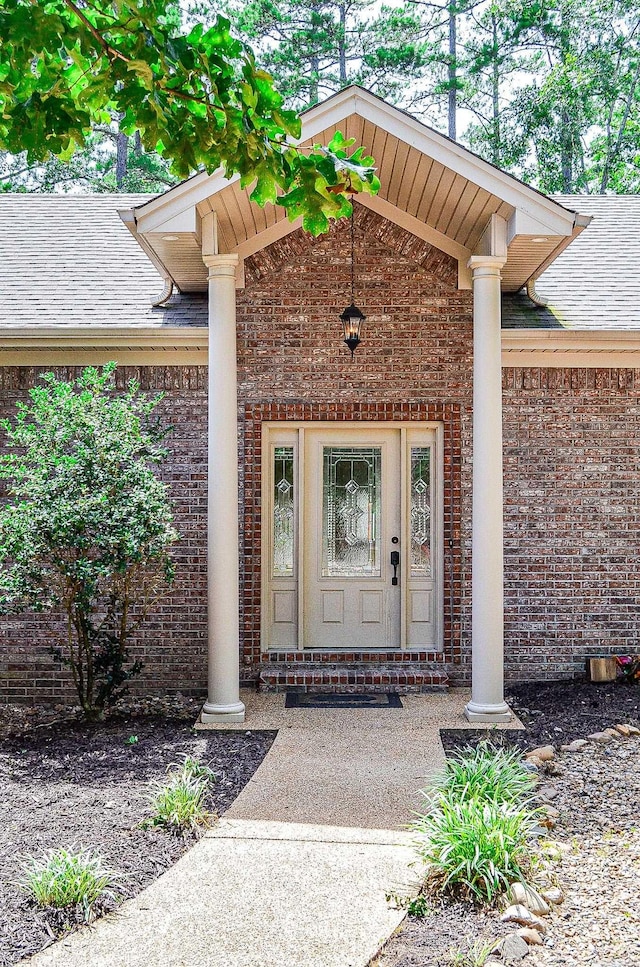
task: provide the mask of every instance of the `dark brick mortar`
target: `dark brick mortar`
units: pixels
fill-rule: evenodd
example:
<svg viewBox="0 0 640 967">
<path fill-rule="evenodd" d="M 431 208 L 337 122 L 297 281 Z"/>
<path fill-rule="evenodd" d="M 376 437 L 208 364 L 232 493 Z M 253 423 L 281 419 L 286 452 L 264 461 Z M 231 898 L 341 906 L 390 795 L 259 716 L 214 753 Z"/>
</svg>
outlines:
<svg viewBox="0 0 640 967">
<path fill-rule="evenodd" d="M 293 677 L 321 675 L 323 663 L 340 684 L 360 660 L 364 682 L 404 682 L 409 689 L 445 673 L 454 683 L 468 682 L 470 674 L 470 596 L 472 293 L 456 289 L 457 265 L 452 259 L 369 211 L 356 209 L 356 300 L 367 316 L 363 342 L 353 363 L 342 343 L 338 315 L 350 301 L 348 225 L 334 228 L 328 236 L 312 241 L 298 231 L 247 260 L 245 290 L 238 293 L 239 434 L 240 462 L 242 675 L 256 684 L 260 673 L 287 681 L 287 664 Z M 309 656 L 294 652 L 265 656 L 260 652 L 260 437 L 262 420 L 438 420 L 444 427 L 445 654 L 328 655 L 309 663 Z M 508 678 L 558 678 L 581 671 L 585 655 L 636 650 L 638 578 L 640 370 L 508 369 L 504 375 L 506 669 Z M 204 367 L 119 368 L 120 386 L 135 375 L 146 389 L 164 391 L 161 414 L 174 428 L 165 475 L 176 504 L 176 521 L 182 537 L 177 549 L 177 582 L 137 639 L 135 649 L 146 665 L 135 692 L 204 694 L 206 686 L 206 371 Z M 57 630 L 55 619 L 27 615 L 3 620 L 0 625 L 0 698 L 6 701 L 60 700 L 71 695 L 67 673 L 53 662 L 47 649 Z M 0 414 L 10 415 L 38 376 L 35 369 L 0 368 Z M 78 370 L 58 368 L 61 376 Z"/>
</svg>

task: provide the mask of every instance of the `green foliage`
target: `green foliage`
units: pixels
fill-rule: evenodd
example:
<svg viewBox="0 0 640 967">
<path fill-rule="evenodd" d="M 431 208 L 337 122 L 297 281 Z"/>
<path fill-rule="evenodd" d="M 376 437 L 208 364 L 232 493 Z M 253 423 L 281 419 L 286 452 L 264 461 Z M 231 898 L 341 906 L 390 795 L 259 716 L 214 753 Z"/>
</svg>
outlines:
<svg viewBox="0 0 640 967">
<path fill-rule="evenodd" d="M 157 781 L 153 783 L 154 790 L 151 797 L 152 817 L 143 824 L 147 826 L 159 826 L 174 832 L 187 833 L 209 824 L 212 817 L 205 807 L 205 803 L 210 784 L 216 777 L 207 766 L 186 755 L 182 765 L 169 767 L 168 782 L 162 783 Z"/>
<path fill-rule="evenodd" d="M 164 459 L 163 433 L 152 414 L 161 397 L 148 398 L 133 380 L 122 395 L 115 390 L 115 363 L 98 370 L 89 366 L 75 381 L 64 382 L 51 373 L 42 376 L 43 384 L 29 391 L 30 403 L 18 403 L 15 421 L 2 421 L 8 452 L 0 457 L 0 479 L 9 480 L 8 498 L 0 511 L 0 614 L 56 609 L 64 614 L 66 630 L 53 651 L 56 658 L 69 666 L 85 716 L 96 717 L 126 690 L 126 683 L 142 666 L 129 658 L 129 640 L 173 579 L 174 568 L 169 551 L 176 538 L 166 486 L 157 478 L 155 469 Z"/>
<path fill-rule="evenodd" d="M 491 904 L 516 880 L 525 880 L 530 863 L 528 841 L 537 823 L 537 810 L 531 807 L 532 778 L 519 762 L 517 753 L 496 748 L 485 741 L 474 750 L 468 750 L 450 759 L 427 797 L 428 811 L 419 815 L 412 827 L 420 836 L 416 849 L 427 868 L 427 882 L 434 892 Z"/>
<path fill-rule="evenodd" d="M 474 799 L 457 800 L 445 793 L 439 799 L 435 808 L 415 821 L 414 829 L 425 838 L 416 849 L 427 868 L 427 880 L 435 892 L 492 904 L 507 889 L 511 882 L 526 879 L 529 863 L 527 840 L 535 825 L 535 816 L 524 807 Z"/>
<path fill-rule="evenodd" d="M 247 3 L 229 0 L 224 9 L 236 27 L 254 47 L 260 63 L 272 73 L 287 103 L 298 108 L 307 108 L 325 96 L 354 82 L 394 101 L 402 97 L 408 85 L 418 83 L 424 63 L 420 11 L 409 4 L 390 7 L 365 0 L 253 0 Z M 200 0 L 195 5 L 196 14 L 206 19 L 212 10 L 210 1 Z"/>
<path fill-rule="evenodd" d="M 81 190 L 94 192 L 159 193 L 176 183 L 177 179 L 171 175 L 167 163 L 154 152 L 144 151 L 137 135 L 129 136 L 119 132 L 116 121 L 112 125 L 96 127 L 87 138 L 85 146 L 76 150 L 70 159 L 63 161 L 53 155 L 45 161 L 29 163 L 25 151 L 18 155 L 0 152 L 0 191 L 23 192 L 77 192 Z"/>
<path fill-rule="evenodd" d="M 448 758 L 444 769 L 435 781 L 434 790 L 436 796 L 444 796 L 461 801 L 476 799 L 506 803 L 520 802 L 530 796 L 535 786 L 536 780 L 524 767 L 519 753 L 515 750 L 508 750 L 496 747 L 489 742 L 480 742 L 475 749 L 467 749 Z"/>
<path fill-rule="evenodd" d="M 77 148 L 85 145 L 94 125 L 110 125 L 115 116 L 125 136 L 138 131 L 142 146 L 170 161 L 173 174 L 183 178 L 201 167 L 211 172 L 221 167 L 228 177 L 239 173 L 243 187 L 255 183 L 252 197 L 259 205 L 278 201 L 290 211 L 302 212 L 304 228 L 316 234 L 326 229 L 330 220 L 349 212 L 348 192 L 378 190 L 371 166 L 351 155 L 351 165 L 330 169 L 331 152 L 298 150 L 292 143 L 300 134 L 300 122 L 295 112 L 286 109 L 270 75 L 256 65 L 252 51 L 232 33 L 230 21 L 219 14 L 207 29 L 197 23 L 187 34 L 179 33 L 173 4 L 160 0 L 99 0 L 87 5 L 68 0 L 5 0 L 0 7 L 0 35 L 4 39 L 0 56 L 0 149 L 15 155 L 26 150 L 28 165 L 45 161 L 52 155 L 67 161 Z"/>
<path fill-rule="evenodd" d="M 487 941 L 480 938 L 478 939 L 468 939 L 463 947 L 449 950 L 449 962 L 452 967 L 484 967 L 485 963 L 495 946 L 494 940 Z"/>
<path fill-rule="evenodd" d="M 80 906 L 87 922 L 91 919 L 93 907 L 99 899 L 114 896 L 113 887 L 117 879 L 116 874 L 105 867 L 101 856 L 89 849 L 81 850 L 59 848 L 47 851 L 42 857 L 27 857 L 22 866 L 23 878 L 20 885 L 24 892 L 34 899 L 39 906 L 61 909 Z"/>
</svg>

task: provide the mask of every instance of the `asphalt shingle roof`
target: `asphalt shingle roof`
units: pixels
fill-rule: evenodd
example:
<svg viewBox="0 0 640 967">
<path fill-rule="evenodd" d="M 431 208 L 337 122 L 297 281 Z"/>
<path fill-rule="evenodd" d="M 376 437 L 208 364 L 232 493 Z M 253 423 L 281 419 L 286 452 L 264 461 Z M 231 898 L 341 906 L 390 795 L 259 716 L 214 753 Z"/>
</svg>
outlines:
<svg viewBox="0 0 640 967">
<path fill-rule="evenodd" d="M 154 309 L 151 304 L 162 292 L 163 280 L 121 220 L 116 211 L 138 205 L 154 196 L 111 194 L 83 195 L 0 194 L 0 327 L 9 327 L 66 325 L 71 326 L 148 326 L 207 325 L 206 295 L 174 295 L 168 307 Z"/>
<path fill-rule="evenodd" d="M 593 217 L 592 222 L 541 276 L 536 285 L 536 293 L 548 303 L 548 308 L 537 308 L 523 293 L 503 297 L 503 326 L 509 328 L 556 328 L 598 330 L 621 329 L 640 329 L 640 195 L 603 196 L 581 195 L 560 195 L 553 197 L 564 206 Z"/>
<path fill-rule="evenodd" d="M 88 195 L 0 194 L 0 327 L 69 325 L 74 326 L 200 326 L 208 324 L 205 294 L 174 295 L 167 307 L 153 309 L 151 304 L 163 288 L 159 274 L 119 218 L 116 210 L 138 206 L 153 196 L 104 194 Z M 555 196 L 563 206 L 594 216 L 590 225 L 559 257 L 537 282 L 537 294 L 549 302 L 548 308 L 535 307 L 525 294 L 503 297 L 503 325 L 508 328 L 640 329 L 640 196 L 579 196 Z"/>
</svg>

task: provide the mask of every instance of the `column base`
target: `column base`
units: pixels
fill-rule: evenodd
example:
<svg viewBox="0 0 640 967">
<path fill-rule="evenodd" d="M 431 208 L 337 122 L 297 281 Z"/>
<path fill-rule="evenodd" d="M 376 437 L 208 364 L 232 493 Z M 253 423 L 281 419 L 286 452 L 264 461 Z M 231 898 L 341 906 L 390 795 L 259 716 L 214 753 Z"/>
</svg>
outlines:
<svg viewBox="0 0 640 967">
<path fill-rule="evenodd" d="M 494 705 L 476 703 L 471 700 L 466 706 L 464 712 L 466 718 L 469 722 L 488 723 L 499 723 L 510 722 L 513 718 L 513 714 L 505 702 Z"/>
<path fill-rule="evenodd" d="M 245 707 L 243 703 L 239 702 L 227 705 L 219 705 L 207 702 L 203 706 L 200 716 L 200 721 L 204 724 L 211 724 L 227 722 L 240 723 L 245 722 Z"/>
</svg>

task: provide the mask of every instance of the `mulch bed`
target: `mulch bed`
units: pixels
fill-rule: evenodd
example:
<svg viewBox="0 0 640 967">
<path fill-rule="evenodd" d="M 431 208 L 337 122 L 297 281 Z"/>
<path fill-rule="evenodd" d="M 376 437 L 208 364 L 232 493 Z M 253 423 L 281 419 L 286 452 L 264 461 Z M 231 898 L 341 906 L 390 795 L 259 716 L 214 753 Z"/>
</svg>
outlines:
<svg viewBox="0 0 640 967">
<path fill-rule="evenodd" d="M 640 739 L 634 738 L 600 746 L 591 744 L 581 753 L 560 753 L 541 782 L 554 788 L 553 806 L 559 810 L 558 823 L 550 836 L 566 846 L 557 867 L 558 881 L 567 898 L 549 917 L 549 937 L 544 947 L 531 947 L 522 967 L 640 967 L 640 894 L 637 886 L 640 873 L 640 838 L 638 812 L 640 797 Z M 629 723 L 640 727 L 640 686 L 620 683 L 555 682 L 512 686 L 506 698 L 527 729 L 494 731 L 491 741 L 525 750 L 550 743 L 557 747 L 619 723 Z M 474 941 L 494 941 L 514 928 L 501 923 L 496 913 L 457 903 L 439 904 L 425 919 L 408 918 L 383 950 L 378 967 L 451 967 L 453 952 L 467 949 Z M 442 735 L 446 751 L 453 752 L 488 736 L 479 730 L 446 730 Z"/>
<path fill-rule="evenodd" d="M 49 945 L 59 933 L 79 920 L 80 914 L 65 918 L 54 912 L 37 910 L 16 887 L 22 855 L 36 855 L 51 847 L 85 846 L 99 850 L 107 866 L 122 875 L 118 883 L 119 899 L 132 897 L 175 862 L 194 843 L 194 835 L 184 838 L 156 829 L 141 830 L 139 823 L 149 814 L 150 781 L 164 779 L 169 766 L 188 753 L 211 767 L 216 776 L 206 808 L 221 816 L 251 777 L 273 742 L 274 732 L 196 732 L 192 727 L 198 711 L 195 703 L 174 701 L 165 710 L 168 716 L 133 715 L 145 706 L 126 708 L 105 723 L 90 725 L 68 716 L 66 710 L 3 708 L 0 723 L 0 966 L 5 967 Z M 115 904 L 111 900 L 99 912 L 104 912 Z M 47 724 L 53 716 L 65 720 Z"/>
</svg>

